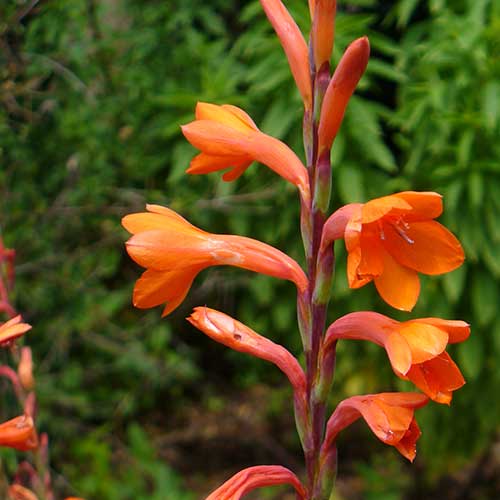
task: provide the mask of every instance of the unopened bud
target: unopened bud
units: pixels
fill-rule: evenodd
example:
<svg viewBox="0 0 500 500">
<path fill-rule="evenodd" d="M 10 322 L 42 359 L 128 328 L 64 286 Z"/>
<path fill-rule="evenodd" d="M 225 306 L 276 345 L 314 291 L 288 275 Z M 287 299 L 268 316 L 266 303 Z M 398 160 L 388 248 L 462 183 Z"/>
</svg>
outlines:
<svg viewBox="0 0 500 500">
<path fill-rule="evenodd" d="M 21 357 L 20 362 L 18 366 L 18 374 L 23 388 L 29 391 L 34 388 L 35 382 L 33 375 L 33 368 L 32 353 L 30 347 L 23 347 L 21 350 Z"/>
</svg>

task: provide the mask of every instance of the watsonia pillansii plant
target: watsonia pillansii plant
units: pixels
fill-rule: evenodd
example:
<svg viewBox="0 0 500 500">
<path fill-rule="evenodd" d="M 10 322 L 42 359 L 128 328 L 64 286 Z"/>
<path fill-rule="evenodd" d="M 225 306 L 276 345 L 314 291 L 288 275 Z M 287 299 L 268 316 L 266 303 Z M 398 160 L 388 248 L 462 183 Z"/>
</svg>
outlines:
<svg viewBox="0 0 500 500">
<path fill-rule="evenodd" d="M 443 212 L 442 199 L 438 193 L 410 191 L 388 195 L 362 204 L 350 204 L 329 215 L 332 174 L 330 152 L 350 98 L 367 67 L 370 48 L 366 36 L 350 43 L 332 75 L 329 64 L 333 45 L 336 2 L 331 0 L 310 0 L 311 32 L 308 44 L 281 0 L 260 0 L 263 8 L 281 42 L 304 105 L 303 131 L 306 166 L 286 144 L 262 132 L 244 111 L 232 105 L 197 104 L 195 120 L 182 127 L 183 134 L 200 152 L 192 161 L 187 173 L 202 174 L 226 170 L 222 180 L 231 181 L 242 175 L 252 162 L 260 162 L 297 187 L 301 206 L 301 229 L 307 267 L 306 272 L 288 255 L 262 242 L 239 236 L 213 234 L 199 229 L 168 208 L 148 204 L 146 212 L 126 216 L 122 223 L 132 236 L 127 243 L 127 252 L 145 271 L 134 287 L 134 305 L 144 309 L 166 303 L 163 315 L 169 314 L 184 300 L 196 275 L 208 266 L 229 265 L 293 282 L 297 291 L 298 326 L 305 355 L 304 367 L 288 350 L 227 315 L 207 307 L 197 307 L 187 320 L 214 340 L 230 348 L 272 362 L 286 375 L 293 388 L 295 419 L 305 458 L 305 479 L 302 483 L 295 473 L 279 465 L 255 465 L 236 474 L 208 496 L 208 500 L 236 500 L 256 488 L 286 483 L 295 489 L 298 498 L 305 500 L 327 500 L 332 494 L 337 466 L 337 435 L 361 417 L 379 440 L 394 447 L 412 462 L 421 433 L 414 412 L 431 401 L 450 405 L 453 392 L 465 384 L 461 372 L 446 351 L 447 344 L 466 341 L 470 327 L 464 322 L 433 318 L 411 319 L 401 322 L 375 312 L 359 311 L 340 317 L 327 328 L 326 317 L 334 270 L 334 241 L 343 239 L 348 253 L 347 280 L 353 290 L 373 281 L 381 297 L 396 310 L 412 311 L 420 292 L 419 273 L 434 275 L 449 272 L 461 265 L 465 257 L 457 239 L 435 219 Z M 329 417 L 325 412 L 333 380 L 337 341 L 350 339 L 367 340 L 384 348 L 396 376 L 412 382 L 421 392 L 354 395 L 341 402 Z"/>
</svg>

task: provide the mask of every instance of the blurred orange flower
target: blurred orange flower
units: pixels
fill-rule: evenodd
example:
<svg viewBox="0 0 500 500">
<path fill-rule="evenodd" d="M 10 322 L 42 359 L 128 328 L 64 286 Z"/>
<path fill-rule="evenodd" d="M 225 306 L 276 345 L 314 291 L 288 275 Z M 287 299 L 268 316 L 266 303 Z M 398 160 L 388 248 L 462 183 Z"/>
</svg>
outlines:
<svg viewBox="0 0 500 500">
<path fill-rule="evenodd" d="M 382 393 L 378 394 L 365 395 L 350 397 L 339 404 L 328 422 L 325 439 L 321 454 L 324 458 L 333 444 L 339 432 L 362 416 L 370 428 L 381 441 L 396 448 L 408 460 L 413 461 L 416 454 L 416 443 L 421 434 L 420 430 L 414 416 L 415 410 L 427 404 L 428 399 L 425 395 L 416 393 Z"/>
<path fill-rule="evenodd" d="M 147 205 L 148 212 L 128 215 L 123 218 L 122 225 L 133 235 L 126 243 L 127 252 L 134 261 L 147 269 L 136 283 L 133 296 L 134 306 L 141 308 L 149 308 L 167 302 L 162 316 L 168 315 L 183 301 L 189 290 L 193 280 L 200 271 L 210 266 L 223 265 L 230 265 L 294 282 L 299 290 L 303 291 L 307 288 L 308 280 L 300 266 L 291 258 L 277 249 L 257 240 L 233 235 L 219 235 L 206 232 L 192 225 L 178 214 L 170 209 L 156 205 Z"/>
<path fill-rule="evenodd" d="M 205 499 L 208 500 L 238 500 L 248 493 L 258 488 L 263 487 L 281 484 L 290 484 L 295 488 L 299 500 L 305 500 L 306 496 L 306 491 L 295 474 L 285 467 L 273 465 L 258 466 L 250 467 L 239 472 L 227 481 Z"/>
<path fill-rule="evenodd" d="M 22 451 L 26 451 L 34 449 L 38 447 L 38 439 L 33 420 L 30 416 L 23 415 L 14 418 L 4 423 L 0 424 L 0 446 L 10 447 Z"/>
<path fill-rule="evenodd" d="M 231 105 L 217 105 L 199 102 L 196 107 L 196 120 L 181 127 L 183 133 L 191 144 L 202 152 L 193 159 L 187 172 L 191 174 L 203 174 L 231 168 L 223 175 L 223 180 L 230 181 L 240 177 L 253 161 L 261 162 L 273 170 L 279 175 L 298 187 L 303 196 L 308 200 L 309 194 L 308 173 L 301 161 L 289 147 L 280 141 L 260 131 L 248 114 L 239 108 Z"/>
<path fill-rule="evenodd" d="M 38 500 L 38 497 L 30 490 L 18 484 L 14 484 L 9 487 L 8 492 L 8 500 Z"/>
<path fill-rule="evenodd" d="M 364 204 L 351 204 L 335 212 L 326 222 L 322 237 L 322 247 L 324 248 L 340 237 L 344 238 L 348 254 L 348 280 L 350 288 L 358 288 L 373 280 L 380 295 L 389 304 L 397 309 L 409 311 L 413 308 L 418 298 L 420 290 L 419 272 L 430 275 L 442 274 L 454 270 L 464 262 L 464 252 L 459 242 L 454 235 L 439 223 L 433 220 L 442 213 L 442 200 L 439 194 L 432 192 L 416 192 L 408 191 L 375 199 Z"/>
<path fill-rule="evenodd" d="M 358 339 L 372 341 L 385 348 L 394 371 L 400 378 L 410 380 L 433 400 L 439 403 L 450 404 L 453 391 L 463 386 L 465 382 L 459 369 L 445 350 L 448 343 L 457 343 L 465 341 L 470 335 L 470 326 L 462 321 L 445 320 L 437 318 L 423 318 L 400 322 L 374 312 L 355 312 L 341 317 L 330 326 L 325 337 L 325 349 L 329 349 L 337 339 Z"/>
<path fill-rule="evenodd" d="M 15 317 L 4 323 L 0 327 L 0 346 L 6 345 L 17 338 L 21 336 L 33 327 L 30 325 L 22 322 L 21 314 Z"/>
</svg>

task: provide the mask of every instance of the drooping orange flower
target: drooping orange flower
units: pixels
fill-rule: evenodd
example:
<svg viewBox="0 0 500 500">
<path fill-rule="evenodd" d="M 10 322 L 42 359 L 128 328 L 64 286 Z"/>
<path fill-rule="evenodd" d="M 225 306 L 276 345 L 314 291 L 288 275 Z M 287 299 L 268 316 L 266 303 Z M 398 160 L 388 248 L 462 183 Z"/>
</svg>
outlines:
<svg viewBox="0 0 500 500">
<path fill-rule="evenodd" d="M 348 46 L 339 63 L 330 81 L 322 103 L 318 132 L 319 153 L 320 155 L 326 150 L 330 149 L 342 122 L 349 100 L 353 93 L 367 66 L 370 52 L 370 45 L 367 37 L 363 37 L 354 41 Z"/>
<path fill-rule="evenodd" d="M 0 327 L 0 347 L 8 344 L 25 333 L 32 328 L 31 325 L 22 322 L 21 314 L 15 317 L 4 323 Z"/>
<path fill-rule="evenodd" d="M 241 236 L 211 234 L 192 225 L 178 214 L 170 209 L 156 205 L 147 205 L 148 212 L 128 215 L 123 218 L 122 225 L 133 235 L 126 243 L 127 251 L 133 260 L 147 269 L 136 283 L 133 296 L 134 305 L 139 308 L 149 308 L 167 302 L 163 316 L 172 312 L 183 301 L 189 290 L 193 280 L 200 271 L 210 266 L 230 265 L 294 282 L 301 292 L 307 288 L 308 280 L 300 266 L 291 258 L 279 250 L 259 241 Z"/>
<path fill-rule="evenodd" d="M 10 447 L 22 451 L 26 451 L 34 449 L 38 447 L 38 439 L 33 420 L 30 416 L 22 415 L 0 424 L 0 446 Z"/>
<path fill-rule="evenodd" d="M 306 110 L 310 110 L 312 106 L 312 89 L 307 44 L 299 28 L 286 8 L 280 0 L 260 0 L 262 6 L 268 18 L 280 40 L 288 61 L 293 76 L 303 100 L 304 106 Z"/>
<path fill-rule="evenodd" d="M 273 465 L 258 466 L 250 467 L 239 472 L 208 496 L 205 500 L 239 500 L 248 493 L 258 488 L 282 484 L 290 484 L 296 490 L 299 500 L 305 500 L 306 496 L 306 492 L 300 481 L 295 474 L 285 467 Z"/>
<path fill-rule="evenodd" d="M 378 394 L 365 395 L 350 397 L 340 403 L 328 421 L 325 438 L 320 457 L 325 457 L 340 431 L 344 429 L 361 417 L 365 420 L 369 427 L 381 441 L 396 448 L 408 460 L 413 461 L 416 454 L 416 443 L 421 434 L 420 430 L 414 416 L 415 410 L 424 406 L 429 400 L 425 395 L 416 393 L 382 393 Z"/>
<path fill-rule="evenodd" d="M 458 343 L 466 340 L 470 333 L 470 326 L 462 321 L 445 320 L 437 318 L 423 318 L 400 322 L 374 312 L 356 312 L 345 315 L 334 322 L 328 329 L 325 339 L 324 349 L 329 349 L 337 339 L 357 339 L 371 341 L 385 348 L 394 371 L 400 378 L 411 381 L 433 400 L 439 403 L 450 404 L 453 392 L 463 386 L 465 382 L 459 369 L 445 350 L 448 343 Z"/>
<path fill-rule="evenodd" d="M 435 220 L 442 212 L 442 200 L 439 194 L 432 192 L 416 192 L 408 191 L 375 199 L 363 204 L 351 204 L 340 209 L 331 216 L 325 224 L 322 237 L 322 248 L 324 249 L 335 240 L 343 237 L 348 251 L 347 271 L 349 286 L 357 289 L 373 280 L 380 295 L 390 305 L 401 310 L 411 310 L 417 301 L 420 290 L 419 273 L 434 275 L 442 274 L 458 268 L 464 262 L 464 252 L 459 242 L 453 234 Z"/>
<path fill-rule="evenodd" d="M 310 4 L 312 24 L 311 35 L 314 59 L 316 70 L 319 70 L 324 63 L 329 61 L 332 53 L 334 40 L 334 28 L 336 9 L 336 0 L 314 0 Z"/>
<path fill-rule="evenodd" d="M 214 340 L 227 346 L 237 351 L 247 353 L 275 364 L 278 368 L 286 374 L 296 392 L 305 392 L 306 381 L 304 373 L 296 358 L 285 348 L 260 335 L 242 323 L 219 311 L 205 307 L 196 307 L 191 315 L 187 320 L 192 324 Z"/>
<path fill-rule="evenodd" d="M 196 120 L 181 127 L 184 135 L 192 145 L 203 152 L 192 160 L 187 172 L 191 174 L 203 174 L 231 168 L 223 175 L 223 180 L 230 181 L 236 179 L 246 170 L 253 161 L 261 162 L 273 170 L 279 175 L 298 187 L 303 197 L 309 200 L 309 187 L 307 170 L 294 152 L 286 145 L 280 141 L 260 131 L 248 114 L 239 108 L 229 105 L 220 106 L 212 104 L 199 102 L 196 107 Z"/>
</svg>

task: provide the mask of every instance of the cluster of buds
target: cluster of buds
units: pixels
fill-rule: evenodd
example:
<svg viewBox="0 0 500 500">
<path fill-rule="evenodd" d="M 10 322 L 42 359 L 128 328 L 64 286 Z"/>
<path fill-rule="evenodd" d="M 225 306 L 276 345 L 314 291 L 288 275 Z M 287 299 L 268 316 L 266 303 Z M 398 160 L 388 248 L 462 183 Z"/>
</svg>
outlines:
<svg viewBox="0 0 500 500">
<path fill-rule="evenodd" d="M 2 312 L 10 318 L 0 325 L 0 348 L 9 352 L 17 370 L 8 365 L 0 365 L 0 376 L 9 380 L 18 403 L 22 410 L 22 414 L 0 424 L 0 446 L 7 447 L 23 452 L 31 452 L 33 457 L 32 463 L 27 460 L 22 461 L 18 466 L 13 483 L 8 486 L 7 491 L 0 491 L 0 495 L 8 500 L 54 500 L 48 461 L 48 436 L 44 433 L 39 435 L 35 426 L 37 405 L 36 400 L 32 353 L 30 347 L 17 345 L 17 341 L 32 328 L 29 324 L 23 322 L 22 318 L 10 301 L 10 296 L 14 283 L 15 270 L 14 265 L 15 251 L 4 247 L 2 239 L 0 237 L 0 307 Z M 82 500 L 75 497 L 70 497 L 65 500 Z"/>
<path fill-rule="evenodd" d="M 277 484 L 290 484 L 302 500 L 324 500 L 330 497 L 337 471 L 337 434 L 361 417 L 377 437 L 413 462 L 420 433 L 414 412 L 430 401 L 450 404 L 453 392 L 465 383 L 460 371 L 446 351 L 447 344 L 467 340 L 470 326 L 463 322 L 424 317 L 400 322 L 372 311 L 352 312 L 325 326 L 334 270 L 334 241 L 343 239 L 347 250 L 347 281 L 352 290 L 373 282 L 382 299 L 397 310 L 412 311 L 420 292 L 419 273 L 436 276 L 456 269 L 465 260 L 462 247 L 453 234 L 435 220 L 443 211 L 441 195 L 433 192 L 401 192 L 358 204 L 347 205 L 329 214 L 332 172 L 330 153 L 349 101 L 368 64 L 370 46 L 366 37 L 353 41 L 347 48 L 332 75 L 330 69 L 336 7 L 335 0 L 309 0 L 311 27 L 309 45 L 281 0 L 259 0 L 281 42 L 303 102 L 304 109 L 303 132 L 306 164 L 284 143 L 262 132 L 246 112 L 234 106 L 197 103 L 195 120 L 181 128 L 189 143 L 201 151 L 192 161 L 187 173 L 204 174 L 225 170 L 222 180 L 231 181 L 241 176 L 254 160 L 264 165 L 298 188 L 301 210 L 301 232 L 305 249 L 306 271 L 285 253 L 264 243 L 241 236 L 212 234 L 196 227 L 168 208 L 149 204 L 146 212 L 127 215 L 122 224 L 133 235 L 125 245 L 132 259 L 146 269 L 134 287 L 133 304 L 141 309 L 166 304 L 162 315 L 168 315 L 184 300 L 196 275 L 208 266 L 231 265 L 293 282 L 297 290 L 297 313 L 305 360 L 305 367 L 284 347 L 277 344 L 224 313 L 205 307 L 197 307 L 187 320 L 212 339 L 231 348 L 274 363 L 286 376 L 293 387 L 295 419 L 305 458 L 306 481 L 302 483 L 294 473 L 280 465 L 261 465 L 242 470 L 207 497 L 211 500 L 236 500 L 255 488 Z M 356 395 L 340 402 L 329 419 L 325 412 L 333 381 L 337 342 L 342 339 L 368 340 L 384 347 L 396 376 L 412 382 L 421 392 Z"/>
</svg>

